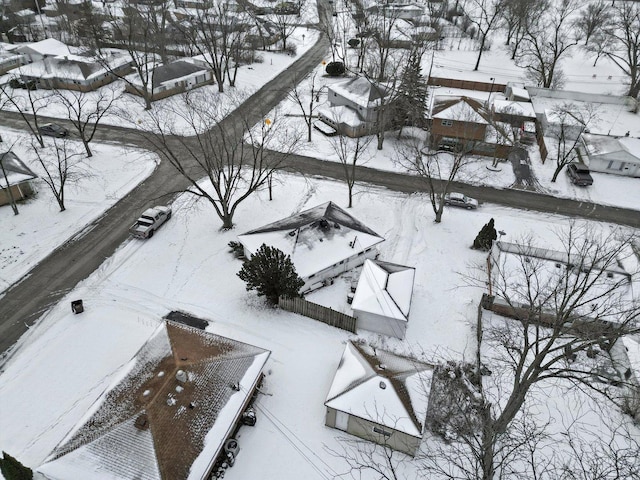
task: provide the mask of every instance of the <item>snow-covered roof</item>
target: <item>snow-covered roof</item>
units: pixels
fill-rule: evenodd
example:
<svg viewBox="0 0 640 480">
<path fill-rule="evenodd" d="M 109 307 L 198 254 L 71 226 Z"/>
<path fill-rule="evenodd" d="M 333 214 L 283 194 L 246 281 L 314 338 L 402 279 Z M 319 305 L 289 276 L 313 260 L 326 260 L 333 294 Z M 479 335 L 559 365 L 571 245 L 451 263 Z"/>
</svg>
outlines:
<svg viewBox="0 0 640 480">
<path fill-rule="evenodd" d="M 89 480 L 105 480 L 203 479 L 233 428 L 269 356 L 269 351 L 171 321 L 161 324 L 132 360 L 115 375 L 116 380 L 102 395 L 79 423 L 56 448 L 39 470 L 51 480 L 78 478 Z"/>
<path fill-rule="evenodd" d="M 3 167 L 0 171 L 0 189 L 7 188 L 7 182 L 10 186 L 15 185 L 37 178 L 37 175 L 22 162 L 12 151 L 7 151 L 9 152 L 0 153 L 0 163 Z M 3 168 L 6 176 L 2 174 Z"/>
<path fill-rule="evenodd" d="M 482 124 L 488 124 L 488 121 L 478 112 L 482 107 L 481 103 L 474 99 L 466 97 L 437 97 L 434 101 L 432 116 L 434 118 Z"/>
<path fill-rule="evenodd" d="M 352 303 L 352 309 L 372 313 L 399 320 L 408 320 L 415 274 L 414 268 L 381 261 L 367 259 L 362 269 Z"/>
<path fill-rule="evenodd" d="M 390 352 L 348 342 L 346 346 L 325 402 L 326 406 L 404 433 L 419 438 L 423 435 L 432 375 L 432 367 L 409 358 L 399 356 Z"/>
<path fill-rule="evenodd" d="M 356 255 L 384 241 L 382 237 L 346 212 L 332 202 L 328 202 L 238 236 L 239 241 L 252 254 L 264 244 L 277 248 L 290 256 L 299 276 L 304 279 L 331 266 Z"/>
<path fill-rule="evenodd" d="M 582 137 L 585 147 L 590 158 L 598 156 L 606 156 L 611 159 L 614 159 L 631 163 L 640 163 L 640 139 L 625 137 L 618 138 L 601 135 L 583 134 Z"/>
<path fill-rule="evenodd" d="M 323 116 L 337 123 L 341 123 L 353 127 L 358 127 L 363 123 L 357 111 L 344 105 L 326 106 L 326 105 L 317 109 L 318 114 Z"/>
<path fill-rule="evenodd" d="M 104 74 L 111 69 L 116 69 L 125 65 L 131 62 L 130 58 L 125 54 L 114 54 L 105 58 L 104 62 L 92 57 L 88 57 L 70 54 L 53 57 L 48 57 L 36 62 L 19 67 L 18 71 L 20 75 L 32 78 L 55 78 L 66 81 L 73 80 L 87 80 L 93 77 Z"/>
<path fill-rule="evenodd" d="M 514 115 L 535 119 L 536 115 L 533 106 L 530 102 L 519 101 L 503 100 L 496 99 L 491 101 L 494 111 Z"/>
<path fill-rule="evenodd" d="M 49 56 L 68 55 L 71 53 L 67 45 L 53 38 L 48 38 L 40 41 L 18 46 L 15 50 L 21 53 L 29 53 L 34 52 L 44 56 Z"/>
<path fill-rule="evenodd" d="M 566 97 L 553 97 L 535 94 L 539 89 L 528 89 L 532 92 L 531 101 L 535 111 L 541 114 L 568 106 L 572 112 L 593 112 L 593 116 L 588 123 L 587 127 L 590 133 L 595 134 L 618 136 L 622 137 L 628 133 L 632 137 L 640 138 L 640 116 L 632 112 L 629 104 L 625 103 L 625 98 L 602 95 L 597 95 L 573 92 L 557 92 L 557 96 L 565 93 Z M 542 92 L 551 96 L 552 92 Z"/>
<path fill-rule="evenodd" d="M 371 81 L 362 76 L 359 76 L 329 85 L 328 90 L 334 92 L 338 95 L 362 107 L 367 108 L 373 107 L 379 105 L 382 97 L 387 96 L 387 88 L 383 85 Z M 331 94 L 328 98 L 331 99 Z"/>
</svg>

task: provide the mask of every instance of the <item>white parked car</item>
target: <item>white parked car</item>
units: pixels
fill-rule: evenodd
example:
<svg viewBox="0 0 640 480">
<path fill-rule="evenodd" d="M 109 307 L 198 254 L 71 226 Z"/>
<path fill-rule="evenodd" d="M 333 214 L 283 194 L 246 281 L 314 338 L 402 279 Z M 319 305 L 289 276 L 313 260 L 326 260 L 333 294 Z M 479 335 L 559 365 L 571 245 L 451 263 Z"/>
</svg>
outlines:
<svg viewBox="0 0 640 480">
<path fill-rule="evenodd" d="M 145 210 L 135 223 L 129 228 L 130 234 L 135 237 L 144 239 L 152 237 L 155 231 L 164 223 L 171 218 L 171 208 L 166 206 L 157 206 L 152 208 Z"/>
<path fill-rule="evenodd" d="M 460 193 L 452 192 L 445 195 L 444 200 L 444 204 L 454 206 L 460 207 L 468 209 L 476 209 L 479 205 L 477 200 Z"/>
</svg>

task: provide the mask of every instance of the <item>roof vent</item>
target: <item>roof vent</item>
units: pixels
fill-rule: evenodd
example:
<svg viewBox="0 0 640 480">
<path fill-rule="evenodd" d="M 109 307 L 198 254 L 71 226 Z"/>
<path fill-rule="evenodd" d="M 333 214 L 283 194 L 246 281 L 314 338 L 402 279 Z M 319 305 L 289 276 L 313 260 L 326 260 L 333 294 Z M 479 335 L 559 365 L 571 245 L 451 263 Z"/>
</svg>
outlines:
<svg viewBox="0 0 640 480">
<path fill-rule="evenodd" d="M 380 381 L 379 386 L 382 390 L 386 389 L 386 383 L 384 381 Z"/>
<path fill-rule="evenodd" d="M 376 367 L 378 370 L 382 370 L 383 371 L 387 369 L 385 368 L 387 368 L 385 364 L 381 363 L 376 366 Z"/>
<path fill-rule="evenodd" d="M 186 372 L 182 370 L 178 370 L 176 373 L 176 378 L 179 382 L 184 383 L 187 381 L 187 376 Z"/>
<path fill-rule="evenodd" d="M 235 391 L 240 391 L 240 386 L 238 382 L 237 382 L 233 384 L 232 383 L 231 388 Z"/>
<path fill-rule="evenodd" d="M 136 419 L 134 425 L 137 429 L 142 430 L 146 430 L 149 428 L 149 424 L 148 417 L 146 414 L 140 414 Z"/>
</svg>

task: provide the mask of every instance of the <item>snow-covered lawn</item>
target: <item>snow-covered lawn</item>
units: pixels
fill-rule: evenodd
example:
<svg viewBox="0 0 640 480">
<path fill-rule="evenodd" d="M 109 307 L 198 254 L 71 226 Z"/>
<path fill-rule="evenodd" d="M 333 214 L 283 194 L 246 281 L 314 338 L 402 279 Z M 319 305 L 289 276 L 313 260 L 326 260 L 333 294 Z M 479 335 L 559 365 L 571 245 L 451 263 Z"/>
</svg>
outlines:
<svg viewBox="0 0 640 480">
<path fill-rule="evenodd" d="M 35 265 L 59 246 L 82 230 L 152 173 L 156 165 L 156 158 L 147 152 L 113 145 L 92 143 L 93 158 L 83 158 L 79 166 L 83 178 L 75 183 L 69 183 L 66 188 L 65 201 L 66 210 L 61 212 L 48 186 L 39 178 L 32 183 L 37 190 L 37 195 L 18 205 L 19 215 L 15 215 L 8 204 L 0 208 L 0 223 L 2 227 L 0 238 L 0 293 L 17 281 Z M 25 133 L 3 129 L 0 133 L 6 146 L 14 144 L 13 150 L 24 163 L 39 176 L 45 172 L 37 161 L 29 146 L 30 140 Z M 74 142 L 80 150 L 84 151 L 81 142 Z M 50 145 L 53 141 L 45 136 L 45 142 Z"/>
<path fill-rule="evenodd" d="M 234 467 L 227 472 L 227 479 L 265 478 L 330 478 L 345 471 L 344 462 L 328 453 L 324 446 L 336 447 L 340 432 L 324 426 L 324 401 L 346 342 L 355 335 L 294 314 L 269 308 L 255 294 L 246 292 L 243 282 L 236 276 L 241 264 L 229 253 L 228 242 L 244 232 L 329 200 L 346 205 L 346 186 L 328 181 L 306 181 L 296 176 L 282 176 L 276 185 L 274 201 L 268 201 L 266 191 L 251 197 L 238 209 L 234 231 L 219 232 L 220 222 L 207 205 L 194 205 L 181 196 L 174 204 L 174 218 L 149 241 L 129 240 L 95 272 L 47 314 L 21 339 L 18 352 L 4 367 L 0 380 L 0 447 L 33 468 L 38 467 L 111 381 L 116 370 L 133 356 L 169 310 L 182 310 L 211 321 L 207 330 L 271 350 L 264 392 L 258 399 L 258 425 L 242 428 L 238 436 L 242 451 Z M 402 342 L 366 332 L 358 333 L 379 347 L 433 361 L 449 358 L 471 360 L 476 349 L 474 328 L 481 289 L 467 286 L 460 274 L 483 262 L 485 255 L 469 248 L 477 232 L 492 216 L 510 240 L 532 232 L 553 244 L 554 231 L 566 224 L 564 217 L 524 212 L 486 204 L 477 211 L 446 209 L 443 224 L 436 225 L 425 196 L 397 194 L 373 187 L 360 192 L 350 213 L 387 239 L 380 247 L 380 259 L 416 267 L 416 280 L 406 341 Z M 340 281 L 309 296 L 310 300 L 344 309 L 350 274 Z M 72 315 L 68 300 L 83 298 L 85 313 Z"/>
</svg>

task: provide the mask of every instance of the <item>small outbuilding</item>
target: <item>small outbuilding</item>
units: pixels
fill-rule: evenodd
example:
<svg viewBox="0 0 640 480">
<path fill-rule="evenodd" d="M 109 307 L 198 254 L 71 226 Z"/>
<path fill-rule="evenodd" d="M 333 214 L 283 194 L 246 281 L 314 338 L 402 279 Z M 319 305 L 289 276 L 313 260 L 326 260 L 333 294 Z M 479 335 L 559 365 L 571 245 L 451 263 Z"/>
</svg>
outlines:
<svg viewBox="0 0 640 480">
<path fill-rule="evenodd" d="M 367 330 L 402 339 L 405 335 L 407 326 L 415 276 L 415 268 L 376 260 L 367 259 L 363 266 L 352 302 L 353 315 L 357 320 L 357 328 Z"/>
<path fill-rule="evenodd" d="M 408 454 L 415 456 L 420 446 L 425 430 L 425 422 L 432 377 L 432 366 L 390 352 L 348 342 L 341 359 L 325 403 L 326 409 L 325 425 Z"/>
<path fill-rule="evenodd" d="M 21 161 L 13 151 L 8 151 L 0 154 L 0 206 L 8 204 L 12 201 L 18 201 L 30 197 L 35 192 L 30 182 L 38 177 L 22 160 Z"/>
</svg>

